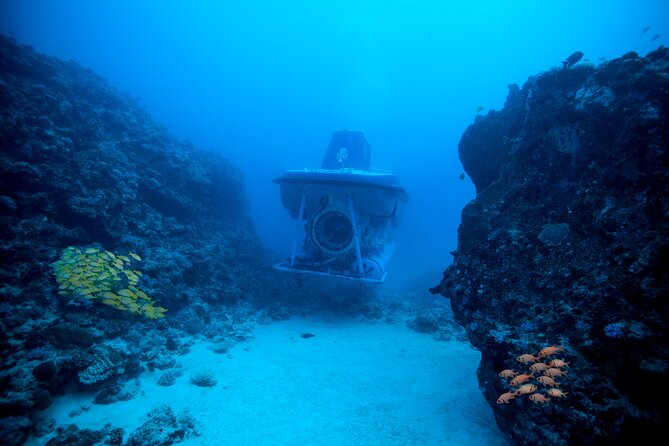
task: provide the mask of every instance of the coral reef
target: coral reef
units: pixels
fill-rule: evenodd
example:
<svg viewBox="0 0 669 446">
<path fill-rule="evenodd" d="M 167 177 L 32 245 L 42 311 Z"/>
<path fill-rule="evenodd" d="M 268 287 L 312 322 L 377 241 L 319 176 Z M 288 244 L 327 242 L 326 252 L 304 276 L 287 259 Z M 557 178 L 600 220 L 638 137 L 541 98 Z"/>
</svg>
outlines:
<svg viewBox="0 0 669 446">
<path fill-rule="evenodd" d="M 666 437 L 669 414 L 664 399 L 658 395 L 669 377 L 669 302 L 669 279 L 666 266 L 669 259 L 669 87 L 669 50 L 661 47 L 642 58 L 633 52 L 597 66 L 585 64 L 546 72 L 530 78 L 521 88 L 512 84 L 503 110 L 478 116 L 462 137 L 458 151 L 465 170 L 476 186 L 476 198 L 463 209 L 453 264 L 447 268 L 440 284 L 431 291 L 449 297 L 456 320 L 466 329 L 470 340 L 483 353 L 477 376 L 486 400 L 492 405 L 499 427 L 517 444 L 633 444 L 651 436 Z M 514 357 L 556 341 L 565 346 L 570 367 L 569 397 L 554 405 L 494 404 L 499 395 L 508 390 L 496 375 Z"/>
<path fill-rule="evenodd" d="M 137 390 L 125 382 L 142 371 L 176 367 L 174 355 L 186 352 L 192 340 L 186 333 L 197 333 L 230 306 L 262 296 L 268 274 L 260 274 L 263 254 L 247 212 L 242 174 L 219 154 L 199 150 L 187 141 L 179 141 L 151 119 L 136 100 L 108 85 L 105 80 L 74 62 L 66 62 L 36 53 L 31 47 L 17 45 L 13 39 L 0 34 L 0 265 L 0 421 L 7 438 L 23 438 L 33 423 L 33 413 L 50 405 L 53 397 L 79 389 L 96 391 L 95 401 L 101 405 L 132 397 Z M 76 434 L 62 428 L 53 444 L 65 444 Z M 235 338 L 225 326 L 220 334 L 232 342 Z M 147 318 L 129 317 L 131 312 Z"/>
<path fill-rule="evenodd" d="M 117 380 L 113 381 L 105 382 L 101 389 L 98 391 L 93 400 L 93 404 L 101 404 L 101 405 L 114 403 L 118 401 L 127 401 L 135 397 L 136 394 L 141 393 L 139 381 L 137 380 L 124 381 Z"/>
<path fill-rule="evenodd" d="M 14 446 L 14 445 L 18 446 L 23 444 L 28 437 L 31 425 L 30 421 L 24 417 L 16 417 L 11 416 L 0 418 L 0 437 L 2 440 L 3 444 Z"/>
<path fill-rule="evenodd" d="M 194 418 L 186 412 L 176 415 L 171 408 L 167 406 L 163 406 L 152 411 L 146 416 L 147 420 L 138 428 L 129 435 L 127 443 L 128 446 L 168 446 L 172 444 L 180 442 L 186 439 L 199 436 Z"/>
<path fill-rule="evenodd" d="M 65 62 L 37 54 L 30 47 L 16 45 L 11 38 L 0 36 L 0 96 L 3 106 L 0 112 L 0 206 L 0 299 L 13 307 L 4 323 L 9 338 L 36 332 L 28 326 L 26 334 L 17 333 L 11 325 L 21 325 L 24 320 L 44 320 L 57 302 L 59 308 L 90 310 L 86 302 L 72 301 L 65 295 L 53 300 L 49 297 L 54 283 L 48 268 L 68 246 L 90 246 L 96 243 L 112 252 L 141 252 L 143 259 L 142 291 L 174 312 L 189 305 L 192 299 L 202 298 L 211 303 L 234 303 L 243 297 L 256 296 L 261 250 L 247 213 L 241 173 L 219 155 L 199 150 L 190 143 L 176 140 L 150 118 L 133 99 L 109 86 L 104 80 L 73 62 Z"/>
<path fill-rule="evenodd" d="M 217 381 L 214 377 L 212 373 L 207 371 L 202 371 L 194 374 L 190 379 L 191 383 L 197 386 L 202 387 L 214 387 L 217 383 Z"/>
<path fill-rule="evenodd" d="M 124 429 L 119 427 L 120 428 L 114 428 L 109 431 L 109 443 L 112 445 L 121 445 L 123 442 L 124 432 L 125 434 Z"/>
<path fill-rule="evenodd" d="M 122 374 L 124 370 L 119 366 L 121 353 L 106 345 L 96 345 L 89 352 L 90 364 L 78 373 L 79 380 L 82 384 L 91 385 L 104 381 L 118 374 Z"/>
<path fill-rule="evenodd" d="M 158 384 L 165 387 L 173 385 L 176 381 L 176 377 L 174 373 L 170 371 L 167 371 L 162 374 L 158 380 Z"/>
</svg>

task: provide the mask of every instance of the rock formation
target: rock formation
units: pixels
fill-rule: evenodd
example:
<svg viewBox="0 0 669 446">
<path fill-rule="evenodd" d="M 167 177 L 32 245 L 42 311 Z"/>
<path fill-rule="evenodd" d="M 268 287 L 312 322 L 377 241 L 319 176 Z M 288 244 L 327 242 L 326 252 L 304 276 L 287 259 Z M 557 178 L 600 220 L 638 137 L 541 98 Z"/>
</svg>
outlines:
<svg viewBox="0 0 669 446">
<path fill-rule="evenodd" d="M 25 439 L 28 413 L 50 406 L 52 394 L 62 393 L 67 384 L 97 386 L 134 375 L 168 350 L 181 351 L 178 345 L 171 349 L 166 339 L 183 339 L 181 330 L 200 327 L 216 315 L 213 305 L 234 303 L 262 292 L 260 248 L 247 211 L 242 175 L 222 156 L 197 149 L 191 143 L 174 139 L 131 98 L 109 86 L 102 78 L 77 64 L 41 55 L 0 35 L 0 290 L 0 422 L 15 444 Z M 120 253 L 137 252 L 142 258 L 141 288 L 168 311 L 169 318 L 152 321 L 79 296 L 59 294 L 53 264 L 68 246 L 91 246 Z M 114 348 L 102 344 L 115 338 Z M 176 316 L 188 313 L 191 319 Z"/>
<path fill-rule="evenodd" d="M 454 261 L 433 291 L 450 299 L 456 320 L 467 330 L 470 340 L 483 354 L 477 375 L 485 398 L 493 408 L 499 427 L 517 444 L 631 444 L 652 435 L 669 433 L 667 404 L 664 398 L 669 369 L 669 301 L 669 51 L 662 47 L 641 58 L 635 52 L 597 66 L 582 64 L 565 69 L 554 69 L 530 78 L 522 88 L 512 85 L 503 109 L 480 117 L 464 132 L 459 147 L 460 160 L 476 187 L 476 198 L 463 209 Z M 525 370 L 513 358 L 556 344 L 565 346 L 564 359 L 571 362 L 568 375 L 557 379 L 568 397 L 537 406 L 526 398 L 517 398 L 504 405 L 494 403 L 509 383 L 496 375 L 503 369 Z"/>
<path fill-rule="evenodd" d="M 206 300 L 236 299 L 243 285 L 257 242 L 246 210 L 242 175 L 220 155 L 205 152 L 172 137 L 131 98 L 109 86 L 102 78 L 74 63 L 46 57 L 3 37 L 0 41 L 0 100 L 2 104 L 0 127 L 0 156 L 1 260 L 0 279 L 10 294 L 34 292 L 52 283 L 48 266 L 67 245 L 99 244 L 112 251 L 124 249 L 139 252 L 146 261 L 143 266 L 154 281 L 154 295 L 168 306 L 184 302 L 185 285 L 202 287 L 214 283 L 227 283 L 228 287 L 201 294 Z"/>
</svg>

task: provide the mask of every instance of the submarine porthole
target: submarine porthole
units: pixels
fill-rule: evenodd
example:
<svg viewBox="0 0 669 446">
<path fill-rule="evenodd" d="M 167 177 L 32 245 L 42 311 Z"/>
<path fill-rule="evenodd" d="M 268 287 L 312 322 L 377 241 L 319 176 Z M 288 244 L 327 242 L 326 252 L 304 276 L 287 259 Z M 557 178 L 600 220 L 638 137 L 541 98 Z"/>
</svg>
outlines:
<svg viewBox="0 0 669 446">
<path fill-rule="evenodd" d="M 327 253 L 338 255 L 343 254 L 349 251 L 353 244 L 354 231 L 351 221 L 347 215 L 337 210 L 327 210 L 316 215 L 313 221 L 311 235 L 316 246 Z"/>
</svg>

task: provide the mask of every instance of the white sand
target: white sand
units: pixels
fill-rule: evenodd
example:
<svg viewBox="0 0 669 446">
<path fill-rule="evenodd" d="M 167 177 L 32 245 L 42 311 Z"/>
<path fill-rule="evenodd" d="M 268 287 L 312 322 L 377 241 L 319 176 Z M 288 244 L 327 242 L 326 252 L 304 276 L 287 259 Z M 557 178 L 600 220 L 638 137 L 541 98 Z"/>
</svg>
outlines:
<svg viewBox="0 0 669 446">
<path fill-rule="evenodd" d="M 211 352 L 205 342 L 195 344 L 189 354 L 179 358 L 184 368 L 184 373 L 171 388 L 157 385 L 161 371 L 140 376 L 142 393 L 132 400 L 108 405 L 92 405 L 93 394 L 59 397 L 43 416 L 56 418 L 59 425 L 74 423 L 81 428 L 99 429 L 107 423 L 125 428 L 126 435 L 141 424 L 147 412 L 162 405 L 169 405 L 176 413 L 187 408 L 198 421 L 202 436 L 185 441 L 184 445 L 493 445 L 508 444 L 496 428 L 491 410 L 484 401 L 477 387 L 475 372 L 480 354 L 463 343 L 434 341 L 430 336 L 411 331 L 402 324 L 366 324 L 352 321 L 331 323 L 316 319 L 294 319 L 256 327 L 253 339 L 231 349 L 232 358 Z M 214 388 L 200 388 L 190 383 L 190 375 L 203 370 L 212 371 L 218 382 Z M 91 406 L 90 410 L 72 418 L 67 414 L 83 405 Z M 50 437 L 30 440 L 31 445 L 44 444 Z M 312 339 L 302 339 L 299 335 L 305 332 L 316 334 Z"/>
</svg>

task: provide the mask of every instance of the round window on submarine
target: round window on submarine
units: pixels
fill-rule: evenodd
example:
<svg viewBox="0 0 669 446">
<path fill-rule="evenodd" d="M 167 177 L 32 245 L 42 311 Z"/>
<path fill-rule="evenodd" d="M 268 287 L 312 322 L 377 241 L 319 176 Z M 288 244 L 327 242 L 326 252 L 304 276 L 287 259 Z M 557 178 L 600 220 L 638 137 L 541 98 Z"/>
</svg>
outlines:
<svg viewBox="0 0 669 446">
<path fill-rule="evenodd" d="M 314 216 L 311 227 L 311 237 L 315 245 L 323 251 L 332 255 L 342 255 L 349 251 L 353 244 L 354 233 L 352 223 L 348 216 L 342 212 L 330 209 L 322 211 Z"/>
</svg>

